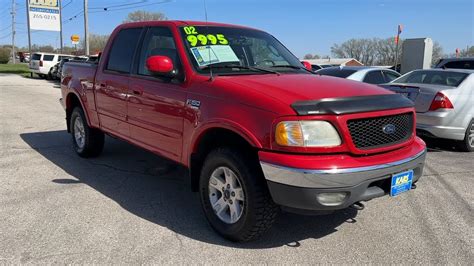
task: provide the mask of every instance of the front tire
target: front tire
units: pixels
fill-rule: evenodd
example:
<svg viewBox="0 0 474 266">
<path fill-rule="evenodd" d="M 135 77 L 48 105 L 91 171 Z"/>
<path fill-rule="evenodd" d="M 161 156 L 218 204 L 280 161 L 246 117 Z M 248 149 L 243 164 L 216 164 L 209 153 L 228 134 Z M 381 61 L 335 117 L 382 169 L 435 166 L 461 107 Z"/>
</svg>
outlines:
<svg viewBox="0 0 474 266">
<path fill-rule="evenodd" d="M 276 218 L 279 210 L 278 206 L 274 203 L 270 195 L 262 172 L 257 162 L 237 150 L 228 148 L 218 148 L 210 153 L 205 160 L 201 173 L 200 180 L 200 190 L 201 204 L 207 219 L 214 230 L 224 237 L 232 241 L 242 242 L 256 239 L 270 229 Z"/>
<path fill-rule="evenodd" d="M 459 144 L 459 148 L 461 151 L 470 152 L 474 152 L 474 119 L 472 119 L 469 124 L 466 131 L 464 140 L 460 141 Z"/>
<path fill-rule="evenodd" d="M 70 128 L 72 139 L 73 148 L 79 156 L 87 158 L 90 157 L 94 157 L 98 156 L 102 152 L 104 144 L 104 133 L 98 129 L 92 128 L 88 126 L 86 118 L 84 113 L 82 109 L 78 107 L 75 107 L 71 115 L 70 122 Z"/>
</svg>

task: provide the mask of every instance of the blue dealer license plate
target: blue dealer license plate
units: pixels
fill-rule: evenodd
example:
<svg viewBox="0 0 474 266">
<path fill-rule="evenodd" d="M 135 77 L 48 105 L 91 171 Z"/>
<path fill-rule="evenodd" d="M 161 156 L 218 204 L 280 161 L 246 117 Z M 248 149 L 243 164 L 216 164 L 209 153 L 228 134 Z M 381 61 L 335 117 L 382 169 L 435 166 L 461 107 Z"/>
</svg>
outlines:
<svg viewBox="0 0 474 266">
<path fill-rule="evenodd" d="M 411 189 L 413 177 L 413 170 L 408 171 L 392 175 L 391 185 L 390 196 L 396 196 Z"/>
</svg>

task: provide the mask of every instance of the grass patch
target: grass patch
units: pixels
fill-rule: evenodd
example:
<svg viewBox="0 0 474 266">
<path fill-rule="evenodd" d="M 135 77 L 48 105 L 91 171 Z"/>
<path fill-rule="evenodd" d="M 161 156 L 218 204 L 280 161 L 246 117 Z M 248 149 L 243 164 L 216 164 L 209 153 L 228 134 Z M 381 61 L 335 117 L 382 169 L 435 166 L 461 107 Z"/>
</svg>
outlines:
<svg viewBox="0 0 474 266">
<path fill-rule="evenodd" d="M 29 70 L 28 64 L 0 64 L 0 73 L 17 74 L 19 74 L 23 76 L 29 76 L 30 71 Z"/>
</svg>

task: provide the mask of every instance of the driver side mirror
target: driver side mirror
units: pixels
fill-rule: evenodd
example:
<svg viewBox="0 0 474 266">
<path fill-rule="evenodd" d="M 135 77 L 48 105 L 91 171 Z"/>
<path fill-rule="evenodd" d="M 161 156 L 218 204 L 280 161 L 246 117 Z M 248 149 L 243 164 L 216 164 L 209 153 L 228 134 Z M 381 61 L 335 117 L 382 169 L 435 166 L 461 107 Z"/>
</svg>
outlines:
<svg viewBox="0 0 474 266">
<path fill-rule="evenodd" d="M 307 61 L 302 61 L 301 63 L 303 64 L 306 69 L 312 71 L 312 68 L 311 63 L 310 63 Z"/>
<path fill-rule="evenodd" d="M 162 76 L 170 78 L 174 77 L 176 74 L 176 72 L 174 68 L 173 62 L 169 57 L 165 56 L 160 56 L 156 55 L 158 56 L 150 56 L 146 61 L 146 67 L 151 73 L 155 75 Z"/>
</svg>

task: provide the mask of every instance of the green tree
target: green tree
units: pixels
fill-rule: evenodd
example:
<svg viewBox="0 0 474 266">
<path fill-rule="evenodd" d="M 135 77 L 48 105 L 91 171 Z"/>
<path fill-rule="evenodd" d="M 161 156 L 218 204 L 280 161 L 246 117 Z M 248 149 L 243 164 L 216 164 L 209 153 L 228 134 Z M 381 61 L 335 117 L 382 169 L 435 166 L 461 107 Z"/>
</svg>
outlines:
<svg viewBox="0 0 474 266">
<path fill-rule="evenodd" d="M 2 47 L 1 49 L 0 47 L 0 64 L 7 64 L 9 61 L 11 57 L 11 49 L 6 47 Z"/>
</svg>

